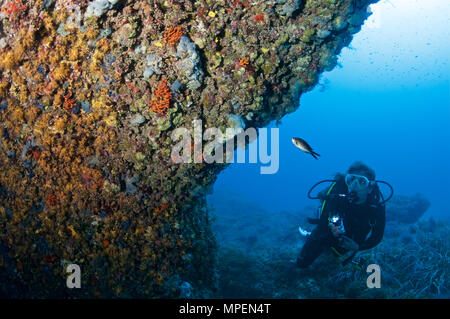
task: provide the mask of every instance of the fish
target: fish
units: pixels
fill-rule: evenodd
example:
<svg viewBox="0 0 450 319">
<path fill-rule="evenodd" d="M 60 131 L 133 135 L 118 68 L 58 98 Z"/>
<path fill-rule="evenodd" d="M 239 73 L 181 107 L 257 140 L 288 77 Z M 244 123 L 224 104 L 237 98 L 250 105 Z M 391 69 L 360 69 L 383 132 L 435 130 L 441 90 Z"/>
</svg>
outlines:
<svg viewBox="0 0 450 319">
<path fill-rule="evenodd" d="M 321 155 L 317 153 L 316 153 L 306 141 L 302 139 L 297 137 L 293 137 L 292 139 L 292 143 L 299 149 L 306 153 L 310 154 L 317 160 L 319 159 L 316 157 Z"/>
</svg>

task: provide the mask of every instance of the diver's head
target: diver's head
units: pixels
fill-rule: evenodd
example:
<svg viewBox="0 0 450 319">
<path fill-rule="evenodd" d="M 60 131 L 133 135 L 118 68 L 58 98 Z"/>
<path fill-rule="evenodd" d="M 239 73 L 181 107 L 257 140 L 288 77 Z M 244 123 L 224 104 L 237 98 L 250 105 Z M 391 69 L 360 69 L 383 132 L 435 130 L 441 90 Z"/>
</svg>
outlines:
<svg viewBox="0 0 450 319">
<path fill-rule="evenodd" d="M 354 201 L 356 204 L 360 204 L 364 203 L 367 199 L 368 195 L 372 192 L 375 182 L 375 174 L 374 170 L 369 167 L 365 164 L 359 161 L 357 161 L 350 166 L 345 177 L 345 182 L 348 188 L 349 193 L 354 196 Z"/>
</svg>

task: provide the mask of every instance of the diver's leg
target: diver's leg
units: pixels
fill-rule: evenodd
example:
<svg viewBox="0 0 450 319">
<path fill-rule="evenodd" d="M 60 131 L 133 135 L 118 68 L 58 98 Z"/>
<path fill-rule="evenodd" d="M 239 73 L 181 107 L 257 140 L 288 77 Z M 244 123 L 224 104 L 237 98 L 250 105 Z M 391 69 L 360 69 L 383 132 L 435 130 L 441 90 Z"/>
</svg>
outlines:
<svg viewBox="0 0 450 319">
<path fill-rule="evenodd" d="M 306 241 L 297 259 L 297 265 L 301 268 L 305 268 L 312 264 L 315 259 L 328 247 L 330 243 L 328 234 L 316 228 L 311 234 Z"/>
</svg>

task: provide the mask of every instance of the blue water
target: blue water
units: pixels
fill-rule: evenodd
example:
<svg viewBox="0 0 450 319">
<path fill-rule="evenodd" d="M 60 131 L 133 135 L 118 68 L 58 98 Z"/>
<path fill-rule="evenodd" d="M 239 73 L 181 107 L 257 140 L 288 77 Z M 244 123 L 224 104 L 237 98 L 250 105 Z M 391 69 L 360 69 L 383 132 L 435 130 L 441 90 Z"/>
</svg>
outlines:
<svg viewBox="0 0 450 319">
<path fill-rule="evenodd" d="M 361 160 L 376 170 L 377 178 L 388 181 L 394 186 L 396 194 L 411 195 L 419 192 L 425 195 L 432 203 L 426 215 L 450 219 L 450 207 L 448 203 L 450 192 L 450 41 L 450 2 L 446 0 L 389 0 L 372 6 L 373 14 L 353 40 L 350 48 L 343 49 L 339 60 L 341 66 L 323 75 L 319 86 L 301 97 L 299 110 L 284 117 L 279 127 L 280 139 L 280 170 L 274 175 L 260 175 L 260 164 L 231 164 L 219 177 L 214 187 L 215 192 L 232 192 L 255 202 L 271 211 L 297 210 L 314 203 L 305 196 L 310 187 L 317 181 L 331 177 L 337 172 L 344 172 L 353 161 Z M 317 161 L 309 155 L 301 152 L 292 145 L 291 140 L 293 136 L 303 137 L 322 157 Z"/>
</svg>

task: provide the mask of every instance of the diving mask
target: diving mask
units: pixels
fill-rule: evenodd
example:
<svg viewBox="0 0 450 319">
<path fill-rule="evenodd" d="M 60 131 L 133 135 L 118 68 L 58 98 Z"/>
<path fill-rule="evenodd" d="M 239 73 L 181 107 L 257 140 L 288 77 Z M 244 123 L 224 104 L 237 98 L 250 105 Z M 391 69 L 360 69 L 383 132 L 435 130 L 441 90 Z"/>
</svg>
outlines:
<svg viewBox="0 0 450 319">
<path fill-rule="evenodd" d="M 366 191 L 369 187 L 371 183 L 368 178 L 362 175 L 352 174 L 347 174 L 345 177 L 345 182 L 350 192 L 355 191 L 353 192 L 357 192 Z"/>
</svg>

